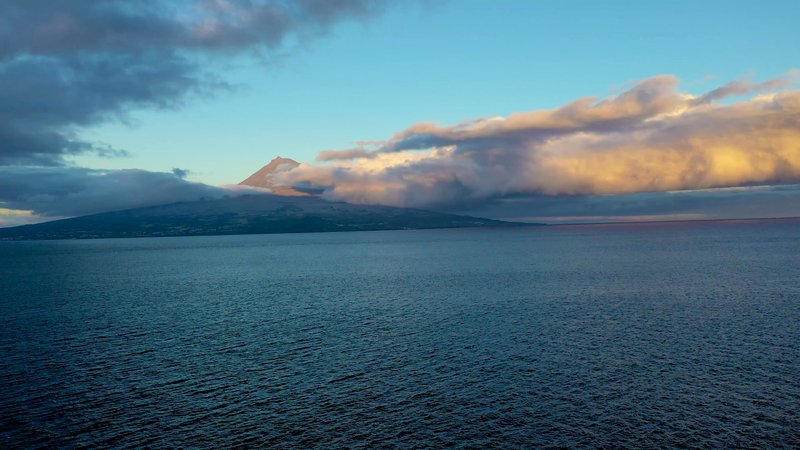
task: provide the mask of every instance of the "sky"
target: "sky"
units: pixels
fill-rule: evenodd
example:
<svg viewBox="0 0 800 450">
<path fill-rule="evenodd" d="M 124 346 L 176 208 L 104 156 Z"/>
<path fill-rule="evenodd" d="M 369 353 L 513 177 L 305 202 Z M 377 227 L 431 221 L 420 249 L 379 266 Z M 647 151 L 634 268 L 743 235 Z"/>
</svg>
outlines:
<svg viewBox="0 0 800 450">
<path fill-rule="evenodd" d="M 269 0 L 89 1 L 5 0 L 0 7 L 0 227 L 111 210 L 241 193 L 233 186 L 278 155 L 304 163 L 281 177 L 286 184 L 316 187 L 332 200 L 426 208 L 515 220 L 574 222 L 800 216 L 800 32 L 795 24 L 800 8 L 796 1 L 451 1 Z"/>
</svg>

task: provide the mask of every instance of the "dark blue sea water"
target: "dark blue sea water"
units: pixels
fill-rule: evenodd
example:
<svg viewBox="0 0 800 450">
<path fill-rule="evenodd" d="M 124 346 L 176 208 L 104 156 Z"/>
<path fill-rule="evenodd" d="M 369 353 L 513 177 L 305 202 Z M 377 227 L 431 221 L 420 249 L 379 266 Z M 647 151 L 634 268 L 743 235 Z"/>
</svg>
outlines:
<svg viewBox="0 0 800 450">
<path fill-rule="evenodd" d="M 483 229 L 76 241 L 0 242 L 0 447 L 292 447 L 619 447 L 800 447 L 800 220 L 781 221 L 551 227 L 524 229 Z"/>
</svg>

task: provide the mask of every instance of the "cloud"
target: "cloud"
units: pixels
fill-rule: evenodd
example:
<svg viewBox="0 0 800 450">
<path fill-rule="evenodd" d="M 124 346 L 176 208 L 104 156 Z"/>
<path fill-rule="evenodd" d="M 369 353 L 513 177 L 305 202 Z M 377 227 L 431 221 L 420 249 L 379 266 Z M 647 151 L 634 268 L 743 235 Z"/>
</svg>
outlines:
<svg viewBox="0 0 800 450">
<path fill-rule="evenodd" d="M 621 94 L 608 99 L 582 98 L 561 107 L 468 121 L 450 127 L 432 123 L 418 123 L 381 142 L 373 142 L 340 152 L 326 151 L 317 159 L 328 163 L 317 166 L 304 165 L 282 176 L 284 183 L 321 187 L 326 197 L 344 201 L 420 207 L 449 208 L 480 203 L 510 196 L 564 196 L 625 194 L 750 185 L 800 182 L 800 91 L 780 91 L 794 75 L 748 86 L 729 84 L 699 97 L 679 91 L 677 77 L 661 76 L 643 80 Z M 729 105 L 713 103 L 727 95 L 759 91 L 763 93 Z"/>
<path fill-rule="evenodd" d="M 125 151 L 81 139 L 79 132 L 82 128 L 106 121 L 122 119 L 133 108 L 171 108 L 179 106 L 190 95 L 216 91 L 227 86 L 202 69 L 204 59 L 215 56 L 224 57 L 244 52 L 263 52 L 281 47 L 289 40 L 302 40 L 324 33 L 338 21 L 366 17 L 380 10 L 383 2 L 375 0 L 151 0 L 58 1 L 46 0 L 5 0 L 0 5 L 0 165 L 26 165 L 49 166 L 64 165 L 70 156 L 90 152 L 107 156 L 122 155 Z"/>
<path fill-rule="evenodd" d="M 31 211 L 7 209 L 0 207 L 0 227 L 8 227 L 41 222 L 42 220 L 36 216 L 33 215 Z"/>
<path fill-rule="evenodd" d="M 165 108 L 174 106 L 185 93 L 201 84 L 189 62 L 181 59 L 164 59 L 161 55 L 141 54 L 124 55 L 71 55 L 58 58 L 35 56 L 20 57 L 0 65 L 0 85 L 14 87 L 0 91 L 0 165 L 60 165 L 64 163 L 63 157 L 87 152 L 108 153 L 109 147 L 81 140 L 77 133 L 79 128 L 124 116 L 128 108 L 139 107 Z M 125 153 L 118 150 L 111 149 L 112 154 Z"/>
<path fill-rule="evenodd" d="M 792 70 L 786 76 L 770 80 L 760 83 L 756 83 L 750 80 L 737 80 L 713 90 L 694 100 L 693 104 L 703 104 L 722 99 L 730 96 L 751 94 L 750 93 L 768 90 L 774 90 L 789 87 L 795 84 L 800 76 L 800 71 L 796 70 Z"/>
<path fill-rule="evenodd" d="M 395 134 L 391 140 L 371 143 L 374 148 L 371 153 L 388 153 L 458 145 L 460 153 L 503 145 L 512 146 L 534 142 L 542 142 L 555 137 L 583 131 L 604 132 L 638 124 L 643 120 L 675 109 L 686 101 L 677 94 L 677 79 L 672 76 L 659 76 L 641 82 L 628 91 L 614 98 L 600 101 L 592 97 L 583 98 L 556 109 L 513 114 L 507 118 L 497 117 L 467 121 L 451 127 L 442 127 L 434 123 L 418 123 L 403 131 Z M 357 154 L 357 148 L 342 151 L 338 159 L 369 156 Z M 329 151 L 324 154 L 323 160 L 335 160 L 337 153 Z"/>
<path fill-rule="evenodd" d="M 340 150 L 334 150 L 322 151 L 317 155 L 316 160 L 320 162 L 352 159 L 357 159 L 372 158 L 376 156 L 376 152 L 371 152 L 362 148 L 354 148 L 356 149 Z"/>
<path fill-rule="evenodd" d="M 172 168 L 172 173 L 179 178 L 184 179 L 190 174 L 190 171 L 186 169 L 176 168 Z"/>
<path fill-rule="evenodd" d="M 230 190 L 187 181 L 172 173 L 137 170 L 97 170 L 75 167 L 0 167 L 0 207 L 6 211 L 0 212 L 0 216 L 25 215 L 54 218 L 75 216 L 107 211 L 210 198 L 216 198 L 237 194 Z"/>
<path fill-rule="evenodd" d="M 91 1 L 13 0 L 5 0 L 0 7 L 3 26 L 0 30 L 0 58 L 7 58 L 22 54 L 53 55 L 100 52 L 107 53 L 128 53 L 168 48 L 173 50 L 196 51 L 218 50 L 227 51 L 262 45 L 269 47 L 279 46 L 291 34 L 307 35 L 323 33 L 331 24 L 344 19 L 370 16 L 381 9 L 384 1 L 376 0 L 115 0 Z"/>
</svg>

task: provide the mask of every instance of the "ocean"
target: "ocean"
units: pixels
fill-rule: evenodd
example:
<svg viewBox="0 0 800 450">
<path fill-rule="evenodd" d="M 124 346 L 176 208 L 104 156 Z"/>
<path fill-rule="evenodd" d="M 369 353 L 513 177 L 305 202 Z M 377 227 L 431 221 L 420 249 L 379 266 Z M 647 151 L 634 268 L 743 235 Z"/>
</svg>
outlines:
<svg viewBox="0 0 800 450">
<path fill-rule="evenodd" d="M 97 240 L 0 242 L 0 448 L 87 447 L 251 448 L 608 447 L 793 448 L 800 446 L 800 220 L 561 226 L 499 229 L 469 229 Z"/>
</svg>

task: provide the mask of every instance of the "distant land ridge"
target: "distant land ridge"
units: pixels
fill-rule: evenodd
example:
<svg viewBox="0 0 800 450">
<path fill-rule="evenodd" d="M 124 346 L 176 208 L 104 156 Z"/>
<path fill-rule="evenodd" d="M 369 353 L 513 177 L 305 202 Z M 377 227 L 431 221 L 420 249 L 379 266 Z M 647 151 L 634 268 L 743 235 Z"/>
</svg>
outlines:
<svg viewBox="0 0 800 450">
<path fill-rule="evenodd" d="M 291 197 L 268 194 L 261 194 L 177 203 L 103 213 L 48 222 L 0 229 L 0 240 L 37 239 L 66 239 L 217 235 L 381 230 L 475 227 L 524 226 L 529 224 L 502 221 L 421 210 L 372 205 L 359 205 L 328 201 L 315 196 L 299 196 Z"/>
</svg>

